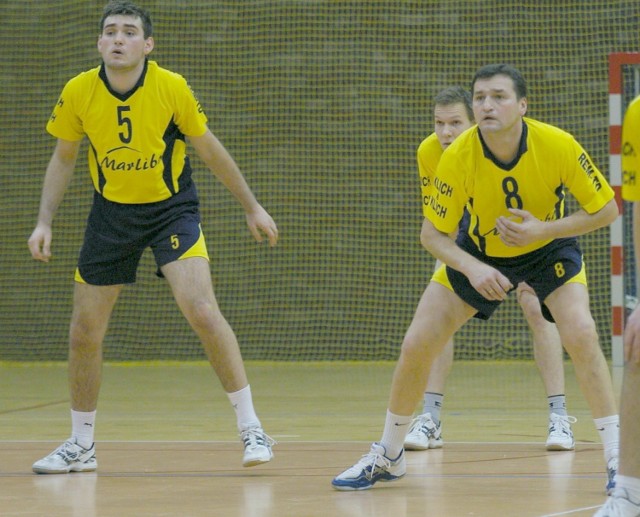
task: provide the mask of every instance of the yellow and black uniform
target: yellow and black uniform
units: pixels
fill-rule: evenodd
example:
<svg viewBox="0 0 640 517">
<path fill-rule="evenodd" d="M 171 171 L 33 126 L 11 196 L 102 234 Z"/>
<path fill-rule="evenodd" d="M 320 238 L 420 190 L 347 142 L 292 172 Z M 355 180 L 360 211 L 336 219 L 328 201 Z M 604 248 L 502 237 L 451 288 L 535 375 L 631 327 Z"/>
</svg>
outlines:
<svg viewBox="0 0 640 517">
<path fill-rule="evenodd" d="M 436 170 L 443 152 L 442 147 L 437 137 L 436 133 L 433 133 L 422 141 L 417 150 L 417 159 L 422 198 L 423 215 L 427 218 L 427 210 L 429 203 L 429 195 L 430 187 L 435 176 Z"/>
<path fill-rule="evenodd" d="M 47 125 L 47 130 L 55 137 L 71 141 L 81 140 L 86 134 L 89 141 L 88 160 L 95 193 L 76 273 L 76 280 L 96 285 L 109 285 L 134 282 L 138 262 L 145 248 L 152 247 L 158 267 L 186 256 L 200 256 L 208 258 L 201 230 L 197 192 L 191 178 L 191 167 L 186 152 L 185 136 L 202 136 L 207 130 L 206 117 L 199 103 L 183 77 L 160 67 L 154 61 L 146 61 L 139 81 L 128 93 L 120 94 L 110 88 L 103 65 L 72 78 L 65 86 Z"/>
<path fill-rule="evenodd" d="M 623 179 L 622 196 L 626 201 L 640 201 L 640 97 L 636 97 L 626 110 L 622 128 L 622 175 Z"/>
<path fill-rule="evenodd" d="M 568 190 L 587 213 L 595 213 L 604 207 L 614 196 L 613 190 L 585 151 L 571 135 L 557 128 L 525 117 L 519 151 L 511 163 L 505 164 L 496 159 L 484 143 L 477 126 L 460 135 L 442 155 L 431 189 L 426 216 L 440 232 L 450 233 L 455 229 L 465 208 L 469 209 L 470 219 L 468 230 L 459 233 L 457 241 L 461 248 L 499 270 L 508 277 L 514 286 L 524 280 L 534 289 L 541 302 L 556 288 L 570 281 L 586 282 L 581 252 L 575 238 L 550 240 L 535 242 L 523 247 L 509 247 L 502 242 L 494 225 L 499 216 L 512 217 L 507 208 L 524 209 L 542 221 L 556 220 L 565 216 L 565 195 Z M 447 267 L 446 274 L 439 270 L 433 279 L 451 288 L 464 300 L 479 310 L 478 317 L 488 318 L 500 302 L 486 300 L 473 288 L 464 275 Z M 552 319 L 544 305 L 543 312 L 548 319 Z"/>
<path fill-rule="evenodd" d="M 417 152 L 417 160 L 421 189 L 423 214 L 426 219 L 427 211 L 429 204 L 430 188 L 435 176 L 438 165 L 444 151 L 437 137 L 436 133 L 433 133 L 424 139 L 418 147 Z M 468 210 L 464 210 L 463 216 L 459 222 L 459 226 L 454 233 L 458 231 L 464 232 L 468 228 L 469 220 Z"/>
</svg>

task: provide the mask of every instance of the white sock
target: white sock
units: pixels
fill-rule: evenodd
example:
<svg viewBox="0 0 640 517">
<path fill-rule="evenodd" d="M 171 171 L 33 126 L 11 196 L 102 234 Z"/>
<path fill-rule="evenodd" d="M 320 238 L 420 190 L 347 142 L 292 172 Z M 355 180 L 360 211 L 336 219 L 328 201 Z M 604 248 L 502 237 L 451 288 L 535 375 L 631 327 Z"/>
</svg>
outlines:
<svg viewBox="0 0 640 517">
<path fill-rule="evenodd" d="M 595 419 L 594 418 L 594 423 L 599 433 L 604 449 L 605 460 L 608 462 L 612 458 L 619 456 L 619 415 L 611 415 L 611 416 Z"/>
<path fill-rule="evenodd" d="M 559 395 L 548 396 L 548 403 L 550 416 L 553 413 L 566 417 L 568 415 L 566 407 L 566 398 L 564 394 L 557 394 Z"/>
<path fill-rule="evenodd" d="M 430 413 L 433 421 L 436 425 L 440 423 L 440 413 L 443 402 L 444 395 L 442 394 L 431 392 L 425 392 L 424 396 L 423 413 Z"/>
<path fill-rule="evenodd" d="M 633 502 L 640 501 L 640 478 L 633 477 L 616 474 L 616 488 L 621 488 L 625 489 L 630 496 Z"/>
<path fill-rule="evenodd" d="M 387 410 L 385 425 L 383 435 L 379 443 L 386 449 L 386 456 L 390 459 L 395 460 L 400 454 L 403 448 L 405 438 L 412 420 L 412 415 L 406 416 L 396 415 Z"/>
<path fill-rule="evenodd" d="M 77 444 L 86 449 L 90 448 L 94 441 L 94 430 L 96 414 L 95 410 L 91 412 L 82 412 L 71 410 L 72 426 L 72 437 L 76 440 Z"/>
<path fill-rule="evenodd" d="M 247 385 L 246 387 L 238 391 L 231 393 L 226 393 L 236 413 L 238 430 L 242 431 L 254 427 L 261 427 L 261 424 L 255 412 L 252 399 L 250 385 Z"/>
</svg>

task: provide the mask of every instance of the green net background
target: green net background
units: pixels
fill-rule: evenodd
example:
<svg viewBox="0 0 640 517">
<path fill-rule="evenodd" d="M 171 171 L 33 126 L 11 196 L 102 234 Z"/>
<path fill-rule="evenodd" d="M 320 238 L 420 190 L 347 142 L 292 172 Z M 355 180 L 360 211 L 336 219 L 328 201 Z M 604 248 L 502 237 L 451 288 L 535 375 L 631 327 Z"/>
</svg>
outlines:
<svg viewBox="0 0 640 517">
<path fill-rule="evenodd" d="M 211 256 L 211 268 L 220 305 L 237 333 L 245 358 L 277 360 L 394 359 L 420 296 L 433 270 L 433 260 L 419 245 L 421 215 L 415 156 L 416 145 L 432 131 L 431 99 L 440 88 L 453 84 L 468 85 L 474 70 L 490 62 L 510 62 L 522 70 L 530 85 L 530 115 L 572 132 L 608 176 L 608 53 L 638 49 L 640 8 L 637 0 L 447 1 L 250 1 L 143 1 L 154 19 L 156 46 L 152 58 L 187 77 L 206 110 L 213 131 L 233 154 L 257 196 L 278 222 L 282 239 L 275 250 L 256 244 L 248 232 L 241 209 L 196 159 L 196 180 L 201 194 L 204 228 Z M 0 360 L 66 359 L 73 272 L 92 193 L 83 155 L 54 225 L 54 261 L 45 265 L 31 260 L 26 243 L 35 223 L 43 174 L 55 142 L 43 127 L 66 80 L 99 63 L 95 46 L 103 2 L 59 0 L 1 1 L 0 86 L 4 96 L 0 105 L 0 227 Z M 199 343 L 179 313 L 165 282 L 156 278 L 151 254 L 144 254 L 136 284 L 126 288 L 116 308 L 105 346 L 105 359 L 204 359 Z M 457 359 L 532 358 L 530 333 L 513 295 L 488 322 L 471 322 L 456 336 Z M 609 235 L 606 229 L 580 239 L 587 259 L 593 311 L 606 353 L 610 350 Z"/>
</svg>

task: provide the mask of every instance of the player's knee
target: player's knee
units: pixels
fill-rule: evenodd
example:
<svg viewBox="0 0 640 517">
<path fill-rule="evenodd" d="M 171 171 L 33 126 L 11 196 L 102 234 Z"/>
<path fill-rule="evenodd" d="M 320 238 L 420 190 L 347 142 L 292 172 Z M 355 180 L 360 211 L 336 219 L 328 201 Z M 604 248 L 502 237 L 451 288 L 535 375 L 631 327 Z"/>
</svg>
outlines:
<svg viewBox="0 0 640 517">
<path fill-rule="evenodd" d="M 532 300 L 520 300 L 520 305 L 524 315 L 528 323 L 532 326 L 539 325 L 543 325 L 547 321 L 544 317 L 542 313 L 540 305 L 537 299 Z"/>
<path fill-rule="evenodd" d="M 104 336 L 104 332 L 99 331 L 98 327 L 77 321 L 73 321 L 70 328 L 69 341 L 69 346 L 71 350 L 87 350 L 93 348 L 98 348 L 101 344 Z"/>
<path fill-rule="evenodd" d="M 567 350 L 572 356 L 576 353 L 591 353 L 596 347 L 599 352 L 599 339 L 595 323 L 592 318 L 574 319 L 563 334 L 563 344 Z"/>
<path fill-rule="evenodd" d="M 222 315 L 217 307 L 217 305 L 208 300 L 198 300 L 189 304 L 185 311 L 185 315 L 193 327 L 200 328 L 216 327 L 218 320 L 223 319 Z"/>
<path fill-rule="evenodd" d="M 439 355 L 443 347 L 438 344 L 447 340 L 446 338 L 433 335 L 427 335 L 408 332 L 403 341 L 401 349 L 401 353 L 406 360 L 421 362 L 425 361 L 427 357 Z"/>
</svg>

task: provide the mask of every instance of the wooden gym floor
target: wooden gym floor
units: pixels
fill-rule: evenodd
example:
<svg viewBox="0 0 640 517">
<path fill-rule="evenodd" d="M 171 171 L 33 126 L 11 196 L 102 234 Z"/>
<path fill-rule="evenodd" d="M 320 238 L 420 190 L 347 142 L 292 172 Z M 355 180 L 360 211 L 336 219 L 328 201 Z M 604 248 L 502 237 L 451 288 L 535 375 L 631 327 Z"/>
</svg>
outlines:
<svg viewBox="0 0 640 517">
<path fill-rule="evenodd" d="M 96 427 L 98 472 L 63 475 L 34 475 L 30 465 L 62 442 L 69 435 L 70 423 L 65 364 L 0 364 L 0 515 L 52 517 L 190 517 L 209 516 L 232 517 L 410 517 L 419 516 L 448 517 L 513 517 L 590 516 L 604 500 L 605 468 L 601 445 L 569 363 L 565 367 L 569 413 L 579 418 L 573 428 L 577 443 L 575 452 L 548 452 L 544 449 L 547 421 L 545 393 L 533 362 L 463 362 L 456 362 L 447 387 L 443 415 L 444 449 L 407 453 L 408 474 L 404 479 L 357 493 L 337 492 L 330 487 L 331 478 L 356 461 L 381 434 L 393 363 L 246 363 L 256 406 L 266 431 L 278 441 L 272 463 L 248 469 L 241 467 L 242 449 L 235 430 L 235 417 L 222 390 L 207 363 L 106 364 Z M 614 370 L 614 383 L 619 391 L 619 374 Z"/>
</svg>

